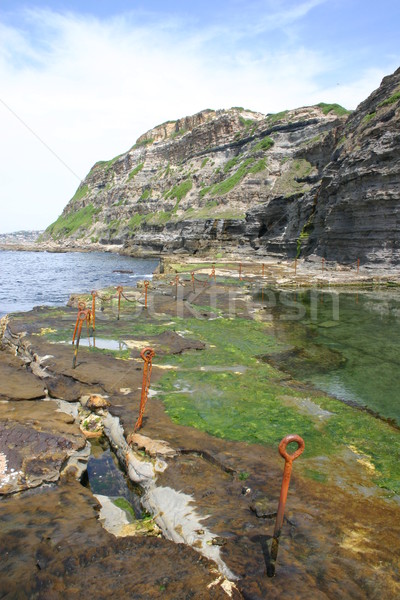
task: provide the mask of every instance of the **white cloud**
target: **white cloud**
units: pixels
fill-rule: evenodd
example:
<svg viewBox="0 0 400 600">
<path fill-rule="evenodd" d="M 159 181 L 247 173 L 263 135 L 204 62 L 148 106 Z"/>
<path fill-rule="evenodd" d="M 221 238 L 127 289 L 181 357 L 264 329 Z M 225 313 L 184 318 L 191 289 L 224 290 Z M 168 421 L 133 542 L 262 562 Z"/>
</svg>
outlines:
<svg viewBox="0 0 400 600">
<path fill-rule="evenodd" d="M 198 31 L 187 30 L 184 23 L 176 21 L 150 22 L 145 26 L 132 15 L 102 22 L 90 17 L 30 11 L 20 30 L 4 25 L 0 26 L 0 98 L 66 162 L 72 171 L 84 177 L 94 162 L 114 156 L 129 148 L 142 133 L 161 122 L 194 113 L 204 108 L 221 108 L 239 105 L 265 112 L 272 112 L 325 100 L 338 101 L 351 108 L 372 91 L 377 82 L 377 73 L 372 70 L 360 75 L 360 80 L 336 90 L 333 86 L 318 87 L 318 77 L 327 70 L 332 59 L 302 47 L 268 49 L 268 45 L 253 50 L 250 45 L 231 47 L 232 31 L 216 28 Z M 45 227 L 56 218 L 80 182 L 0 103 L 0 179 L 1 231 Z M 314 0 L 301 4 L 295 13 L 280 13 L 282 26 L 292 22 L 320 1 Z M 270 21 L 259 26 L 270 27 Z"/>
</svg>

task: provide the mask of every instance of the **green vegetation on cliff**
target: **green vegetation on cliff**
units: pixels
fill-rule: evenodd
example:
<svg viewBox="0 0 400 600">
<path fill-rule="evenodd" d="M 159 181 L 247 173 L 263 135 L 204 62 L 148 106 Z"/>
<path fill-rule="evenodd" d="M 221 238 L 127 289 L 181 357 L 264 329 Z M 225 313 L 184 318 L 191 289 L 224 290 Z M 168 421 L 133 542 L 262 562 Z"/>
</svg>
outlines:
<svg viewBox="0 0 400 600">
<path fill-rule="evenodd" d="M 87 184 L 81 184 L 76 191 L 70 202 L 73 203 L 82 199 L 86 196 L 87 196 L 89 192 L 89 188 Z"/>
<path fill-rule="evenodd" d="M 326 115 L 331 112 L 334 112 L 337 116 L 341 116 L 350 114 L 351 112 L 340 105 L 335 103 L 331 104 L 329 104 L 321 102 L 317 106 L 321 108 L 324 114 Z"/>
<path fill-rule="evenodd" d="M 274 144 L 274 140 L 271 138 L 267 136 L 257 143 L 253 150 L 254 152 L 259 151 L 266 151 L 270 149 Z"/>
<path fill-rule="evenodd" d="M 174 199 L 174 198 L 179 202 L 185 197 L 188 192 L 192 189 L 193 183 L 191 179 L 187 179 L 180 183 L 174 186 L 170 191 L 166 193 L 165 198 L 169 198 Z"/>
<path fill-rule="evenodd" d="M 242 163 L 238 169 L 232 176 L 217 184 L 212 187 L 211 194 L 214 195 L 224 195 L 230 191 L 247 175 L 249 166 L 254 160 L 253 158 L 249 158 Z"/>
<path fill-rule="evenodd" d="M 286 110 L 285 110 L 280 112 L 268 115 L 267 119 L 269 123 L 269 124 L 274 123 L 278 121 L 283 119 L 288 113 L 290 111 Z"/>
<path fill-rule="evenodd" d="M 67 237 L 82 228 L 88 228 L 92 225 L 94 216 L 100 212 L 100 209 L 96 209 L 92 203 L 74 212 L 68 212 L 70 213 L 60 215 L 57 220 L 46 229 L 46 233 L 55 239 L 63 236 Z"/>
<path fill-rule="evenodd" d="M 378 105 L 379 107 L 384 106 L 390 105 L 396 103 L 399 99 L 400 101 L 400 91 L 398 91 L 388 98 L 383 101 Z"/>
<path fill-rule="evenodd" d="M 143 169 L 144 165 L 144 163 L 143 162 L 138 165 L 129 173 L 128 180 L 130 180 L 134 178 L 136 174 L 137 174 Z"/>
</svg>

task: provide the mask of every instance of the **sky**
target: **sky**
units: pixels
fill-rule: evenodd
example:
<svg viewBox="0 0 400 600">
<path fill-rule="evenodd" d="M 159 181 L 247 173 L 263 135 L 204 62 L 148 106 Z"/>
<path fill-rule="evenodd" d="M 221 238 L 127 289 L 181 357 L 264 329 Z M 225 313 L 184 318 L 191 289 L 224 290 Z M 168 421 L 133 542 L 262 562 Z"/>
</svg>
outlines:
<svg viewBox="0 0 400 600">
<path fill-rule="evenodd" d="M 324 102 L 336 102 L 352 110 L 379 85 L 383 77 L 400 67 L 400 2 L 396 0 L 246 0 L 71 0 L 0 0 L 0 233 L 29 229 L 44 229 L 59 216 L 81 181 L 96 161 L 109 159 L 129 149 L 140 135 L 160 123 L 193 114 L 205 108 L 217 109 L 241 106 L 266 113 Z"/>
</svg>

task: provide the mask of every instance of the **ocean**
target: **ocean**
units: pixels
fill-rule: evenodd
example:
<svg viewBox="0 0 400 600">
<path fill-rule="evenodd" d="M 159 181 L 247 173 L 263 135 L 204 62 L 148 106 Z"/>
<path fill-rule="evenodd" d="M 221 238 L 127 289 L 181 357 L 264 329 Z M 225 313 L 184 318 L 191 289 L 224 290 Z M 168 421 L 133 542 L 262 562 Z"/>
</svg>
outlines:
<svg viewBox="0 0 400 600">
<path fill-rule="evenodd" d="M 39 305 L 65 305 L 72 293 L 87 293 L 94 289 L 99 289 L 110 286 L 135 286 L 137 281 L 141 279 L 150 279 L 159 261 L 155 259 L 134 258 L 106 252 L 72 252 L 60 253 L 16 251 L 0 250 L 0 317 L 11 312 L 28 311 Z"/>
</svg>

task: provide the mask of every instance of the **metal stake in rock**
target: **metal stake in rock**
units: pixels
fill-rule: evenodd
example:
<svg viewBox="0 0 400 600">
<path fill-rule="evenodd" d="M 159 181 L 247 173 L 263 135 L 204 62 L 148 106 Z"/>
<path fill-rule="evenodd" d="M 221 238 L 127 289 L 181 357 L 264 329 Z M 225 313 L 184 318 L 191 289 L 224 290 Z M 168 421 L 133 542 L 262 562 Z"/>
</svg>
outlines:
<svg viewBox="0 0 400 600">
<path fill-rule="evenodd" d="M 284 517 L 284 513 L 290 481 L 293 461 L 303 453 L 305 446 L 304 440 L 298 435 L 294 434 L 290 434 L 283 438 L 279 445 L 279 452 L 285 460 L 285 463 L 280 496 L 274 531 L 272 541 L 270 557 L 270 564 L 267 570 L 267 575 L 272 578 L 275 574 L 275 565 L 278 553 L 280 535 Z M 286 450 L 287 445 L 292 442 L 296 442 L 298 446 L 297 450 L 292 454 L 288 454 Z"/>
<path fill-rule="evenodd" d="M 72 368 L 75 369 L 79 346 L 83 322 L 86 321 L 87 326 L 88 328 L 89 311 L 85 310 L 78 311 L 77 323 L 75 328 L 74 337 L 77 329 L 76 342 L 73 359 L 72 364 Z"/>
<path fill-rule="evenodd" d="M 78 304 L 78 311 L 77 318 L 74 330 L 72 341 L 72 345 L 74 345 L 75 341 L 76 334 L 78 329 L 79 321 L 80 320 L 79 316 L 81 312 L 86 310 L 86 303 L 82 301 L 79 301 Z"/>
<path fill-rule="evenodd" d="M 144 361 L 143 376 L 141 396 L 139 411 L 139 416 L 136 423 L 134 427 L 134 432 L 141 428 L 144 412 L 148 397 L 148 393 L 150 385 L 152 366 L 152 360 L 155 355 L 154 350 L 150 347 L 145 347 L 141 352 L 141 357 Z"/>
<path fill-rule="evenodd" d="M 209 275 L 209 279 L 214 279 L 215 282 L 216 280 L 215 266 L 214 264 L 212 265 L 211 274 Z"/>
<path fill-rule="evenodd" d="M 118 296 L 118 311 L 117 320 L 120 320 L 120 310 L 121 298 L 123 291 L 123 287 L 121 286 L 117 286 L 116 289 Z"/>
<path fill-rule="evenodd" d="M 93 290 L 92 291 L 91 293 L 92 297 L 92 322 L 93 334 L 95 331 L 95 303 L 97 295 L 97 291 Z"/>
<path fill-rule="evenodd" d="M 147 309 L 147 298 L 149 283 L 151 283 L 147 280 L 144 281 L 145 297 L 145 309 Z"/>
</svg>

